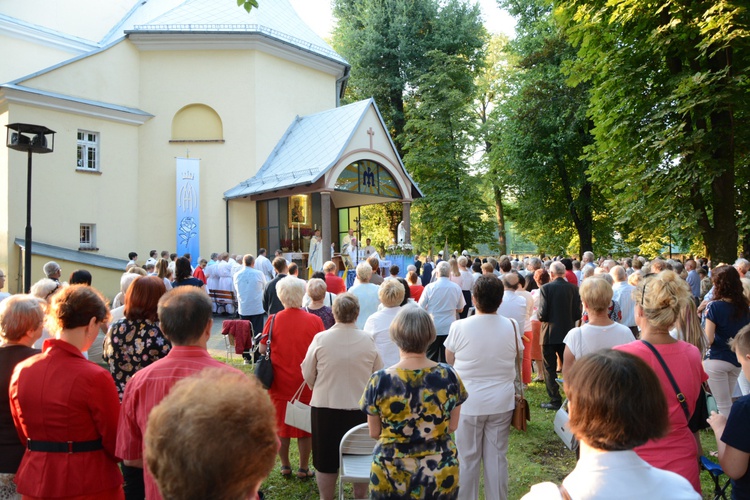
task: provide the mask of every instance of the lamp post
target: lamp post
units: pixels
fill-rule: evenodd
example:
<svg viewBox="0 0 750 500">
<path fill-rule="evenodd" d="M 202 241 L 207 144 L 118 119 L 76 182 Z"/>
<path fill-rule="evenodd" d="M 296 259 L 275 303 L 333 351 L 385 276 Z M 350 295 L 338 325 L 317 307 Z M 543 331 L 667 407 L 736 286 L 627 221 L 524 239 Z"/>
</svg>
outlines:
<svg viewBox="0 0 750 500">
<path fill-rule="evenodd" d="M 20 123 L 7 124 L 7 147 L 19 151 L 26 151 L 28 156 L 27 169 L 27 201 L 24 256 L 24 292 L 29 294 L 31 286 L 31 255 L 32 239 L 31 216 L 32 153 L 44 154 L 54 152 L 54 131 L 44 126 Z"/>
</svg>

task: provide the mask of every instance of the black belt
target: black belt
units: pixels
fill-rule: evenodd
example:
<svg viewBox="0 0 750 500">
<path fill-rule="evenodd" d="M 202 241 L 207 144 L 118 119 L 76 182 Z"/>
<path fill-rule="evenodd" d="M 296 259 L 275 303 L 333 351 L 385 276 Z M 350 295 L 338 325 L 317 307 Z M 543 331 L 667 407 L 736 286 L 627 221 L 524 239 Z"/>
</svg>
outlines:
<svg viewBox="0 0 750 500">
<path fill-rule="evenodd" d="M 27 449 L 31 451 L 61 453 L 69 453 L 88 452 L 103 449 L 102 440 L 100 439 L 90 441 L 76 442 L 71 441 L 63 442 L 52 442 L 27 439 Z"/>
</svg>

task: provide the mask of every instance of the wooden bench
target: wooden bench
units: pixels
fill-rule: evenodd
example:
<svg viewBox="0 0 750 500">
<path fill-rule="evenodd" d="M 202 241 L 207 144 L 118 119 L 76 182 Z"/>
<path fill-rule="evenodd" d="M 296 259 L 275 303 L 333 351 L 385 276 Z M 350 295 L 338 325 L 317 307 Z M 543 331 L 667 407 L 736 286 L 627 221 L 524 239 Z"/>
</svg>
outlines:
<svg viewBox="0 0 750 500">
<path fill-rule="evenodd" d="M 234 312 L 230 315 L 233 317 L 238 317 L 238 302 L 234 291 L 220 290 L 212 290 L 208 292 L 210 297 L 216 307 L 215 314 L 229 314 L 226 309 L 228 305 L 232 305 Z"/>
</svg>

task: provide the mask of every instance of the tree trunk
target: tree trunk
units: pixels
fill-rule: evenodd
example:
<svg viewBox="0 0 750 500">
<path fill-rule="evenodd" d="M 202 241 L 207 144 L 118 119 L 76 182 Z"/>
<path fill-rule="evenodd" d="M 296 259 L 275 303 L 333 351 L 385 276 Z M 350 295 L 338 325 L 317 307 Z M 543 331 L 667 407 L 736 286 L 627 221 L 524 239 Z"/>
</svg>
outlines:
<svg viewBox="0 0 750 500">
<path fill-rule="evenodd" d="M 498 186 L 493 184 L 493 191 L 496 208 L 496 213 L 498 229 L 498 238 L 499 254 L 503 255 L 507 254 L 507 243 L 506 230 L 504 216 L 504 210 L 502 202 L 502 191 Z"/>
</svg>

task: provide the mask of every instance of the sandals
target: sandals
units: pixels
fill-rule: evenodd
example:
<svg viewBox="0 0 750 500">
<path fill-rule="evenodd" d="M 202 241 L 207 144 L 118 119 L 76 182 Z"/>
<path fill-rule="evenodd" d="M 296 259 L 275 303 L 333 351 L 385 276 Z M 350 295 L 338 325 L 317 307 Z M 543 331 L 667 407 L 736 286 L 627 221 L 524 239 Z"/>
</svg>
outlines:
<svg viewBox="0 0 750 500">
<path fill-rule="evenodd" d="M 280 472 L 283 477 L 290 477 L 292 473 L 292 470 L 290 466 L 286 466 L 282 465 L 280 469 Z"/>
<path fill-rule="evenodd" d="M 311 478 L 315 476 L 315 471 L 309 469 L 308 467 L 307 469 L 299 468 L 297 471 L 296 476 L 298 479 L 302 479 L 302 480 Z"/>
</svg>

